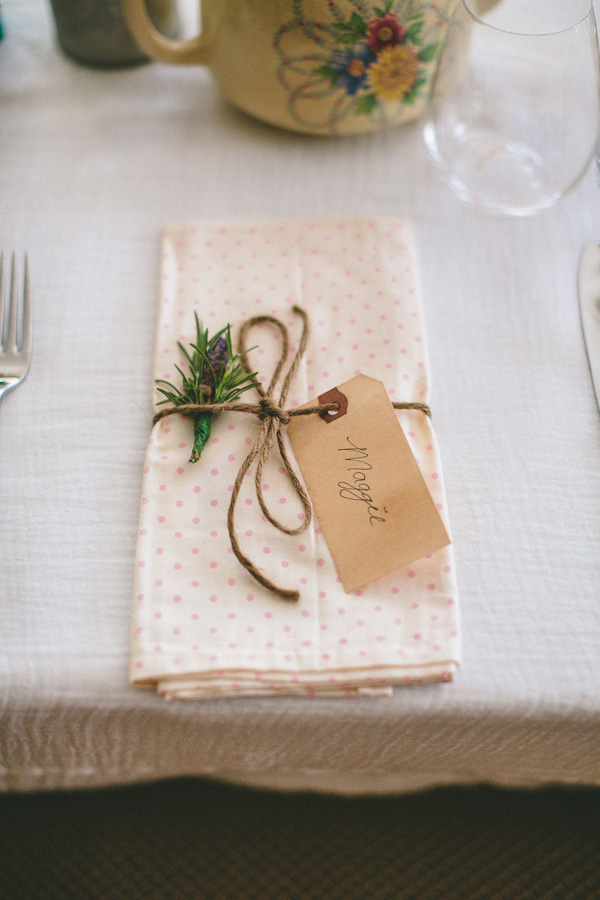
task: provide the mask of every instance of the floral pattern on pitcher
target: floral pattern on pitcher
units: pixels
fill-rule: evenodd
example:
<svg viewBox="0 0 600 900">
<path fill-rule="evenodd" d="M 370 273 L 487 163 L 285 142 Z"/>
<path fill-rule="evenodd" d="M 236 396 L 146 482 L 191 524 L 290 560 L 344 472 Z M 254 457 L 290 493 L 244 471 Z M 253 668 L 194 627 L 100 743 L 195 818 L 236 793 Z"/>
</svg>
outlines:
<svg viewBox="0 0 600 900">
<path fill-rule="evenodd" d="M 338 0 L 327 0 L 331 21 L 311 21 L 305 14 L 305 0 L 293 0 L 293 18 L 279 29 L 274 38 L 274 46 L 280 58 L 277 74 L 280 83 L 289 94 L 288 111 L 298 126 L 332 133 L 348 116 L 363 116 L 377 122 L 377 126 L 396 124 L 414 117 L 418 113 L 417 104 L 424 99 L 424 92 L 430 82 L 439 50 L 455 4 L 452 0 L 437 3 L 420 0 Z"/>
</svg>

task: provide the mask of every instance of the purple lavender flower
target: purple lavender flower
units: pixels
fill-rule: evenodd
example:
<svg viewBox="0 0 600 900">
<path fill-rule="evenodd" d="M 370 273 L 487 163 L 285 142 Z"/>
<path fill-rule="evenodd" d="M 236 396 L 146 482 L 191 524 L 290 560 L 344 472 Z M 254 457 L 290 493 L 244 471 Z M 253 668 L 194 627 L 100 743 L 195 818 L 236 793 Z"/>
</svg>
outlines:
<svg viewBox="0 0 600 900">
<path fill-rule="evenodd" d="M 225 337 L 220 337 L 211 349 L 209 350 L 207 355 L 211 366 L 214 372 L 215 378 L 219 378 L 226 367 L 228 361 L 227 354 L 227 342 Z"/>
</svg>

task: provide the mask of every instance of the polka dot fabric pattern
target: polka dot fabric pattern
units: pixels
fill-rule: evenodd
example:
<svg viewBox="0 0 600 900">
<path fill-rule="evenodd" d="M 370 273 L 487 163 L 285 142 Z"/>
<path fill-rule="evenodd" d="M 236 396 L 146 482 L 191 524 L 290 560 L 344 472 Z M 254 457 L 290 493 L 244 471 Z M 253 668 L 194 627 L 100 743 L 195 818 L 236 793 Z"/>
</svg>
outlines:
<svg viewBox="0 0 600 900">
<path fill-rule="evenodd" d="M 144 467 L 133 602 L 131 679 L 135 685 L 152 686 L 169 699 L 272 694 L 338 696 L 389 694 L 393 685 L 450 680 L 459 660 L 458 609 L 452 545 L 448 546 L 350 594 L 344 593 L 317 520 L 299 537 L 281 533 L 265 519 L 258 506 L 252 478 L 246 477 L 238 500 L 236 526 L 242 550 L 279 586 L 298 589 L 301 600 L 289 604 L 266 591 L 244 570 L 232 553 L 227 530 L 227 510 L 236 474 L 258 431 L 257 418 L 230 412 L 214 417 L 210 439 L 197 464 L 188 463 L 193 438 L 191 421 L 179 415 L 163 419 L 151 430 Z M 153 376 L 173 381 L 184 361 L 176 342 L 188 343 L 195 337 L 194 310 L 211 334 L 230 322 L 235 345 L 240 324 L 261 313 L 278 317 L 288 326 L 293 354 L 300 336 L 300 322 L 291 309 L 297 304 L 307 311 L 312 333 L 287 403 L 296 407 L 361 372 L 384 383 L 392 400 L 429 402 L 429 379 L 411 227 L 408 221 L 384 218 L 339 219 L 223 224 L 194 223 L 166 228 L 162 243 L 160 309 Z M 401 411 L 398 416 L 438 510 L 449 530 L 441 466 L 430 420 L 421 411 Z M 271 511 L 292 528 L 304 517 L 275 453 L 266 466 L 263 491 Z M 264 323 L 253 328 L 249 336 L 251 365 L 267 383 L 282 351 L 278 331 Z"/>
</svg>

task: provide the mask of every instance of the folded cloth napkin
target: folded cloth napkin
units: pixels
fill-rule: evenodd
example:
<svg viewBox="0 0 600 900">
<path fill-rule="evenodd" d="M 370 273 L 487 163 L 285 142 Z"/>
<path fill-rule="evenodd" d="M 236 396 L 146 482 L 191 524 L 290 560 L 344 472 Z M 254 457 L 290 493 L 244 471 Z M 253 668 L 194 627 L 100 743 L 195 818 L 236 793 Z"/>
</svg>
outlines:
<svg viewBox="0 0 600 900">
<path fill-rule="evenodd" d="M 457 596 L 451 544 L 349 594 L 344 592 L 317 520 L 299 537 L 278 532 L 260 513 L 252 478 L 245 478 L 237 506 L 236 529 L 243 551 L 279 586 L 300 589 L 298 603 L 282 601 L 259 585 L 233 556 L 225 521 L 234 480 L 261 423 L 254 416 L 225 412 L 213 417 L 212 434 L 197 464 L 188 463 L 193 439 L 191 419 L 174 414 L 152 428 L 145 459 L 133 597 L 131 679 L 136 686 L 152 687 L 167 698 L 207 698 L 244 695 L 344 696 L 390 694 L 392 685 L 450 680 L 459 660 Z M 379 217 L 222 224 L 195 223 L 168 227 L 163 235 L 159 321 L 154 364 L 154 377 L 176 382 L 175 363 L 185 368 L 177 340 L 186 345 L 195 338 L 194 310 L 211 334 L 230 323 L 235 346 L 239 324 L 258 314 L 274 315 L 287 325 L 295 351 L 301 327 L 291 310 L 295 304 L 307 311 L 311 325 L 309 344 L 291 388 L 287 407 L 301 405 L 361 372 L 384 383 L 392 400 L 428 402 L 428 369 L 410 222 Z M 441 466 L 430 419 L 418 410 L 397 413 L 425 480 L 448 530 Z M 304 515 L 275 453 L 267 464 L 263 488 L 270 508 L 293 528 Z M 273 327 L 259 324 L 250 333 L 251 363 L 268 381 L 281 354 L 281 338 Z"/>
</svg>

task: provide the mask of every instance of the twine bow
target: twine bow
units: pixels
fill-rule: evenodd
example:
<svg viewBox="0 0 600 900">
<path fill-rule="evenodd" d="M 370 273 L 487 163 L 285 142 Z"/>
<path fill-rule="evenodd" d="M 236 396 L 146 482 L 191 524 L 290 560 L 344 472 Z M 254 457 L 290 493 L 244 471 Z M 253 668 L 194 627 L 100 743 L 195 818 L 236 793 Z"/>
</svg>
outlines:
<svg viewBox="0 0 600 900">
<path fill-rule="evenodd" d="M 256 388 L 260 398 L 257 404 L 239 402 L 188 404 L 163 409 L 154 416 L 154 424 L 167 416 L 178 414 L 190 416 L 202 412 L 218 413 L 224 411 L 248 413 L 257 417 L 261 423 L 255 442 L 240 467 L 234 483 L 227 516 L 227 526 L 233 552 L 241 564 L 253 578 L 268 590 L 285 600 L 297 601 L 300 592 L 279 587 L 266 577 L 241 550 L 235 530 L 235 508 L 244 477 L 253 464 L 257 460 L 254 482 L 258 503 L 266 519 L 280 531 L 289 535 L 299 535 L 309 527 L 312 517 L 312 510 L 308 496 L 288 456 L 283 440 L 281 426 L 289 424 L 291 417 L 317 414 L 339 409 L 338 403 L 315 404 L 309 407 L 286 409 L 285 405 L 290 387 L 305 352 L 309 336 L 309 323 L 307 313 L 301 308 L 295 305 L 292 310 L 302 320 L 302 331 L 299 345 L 281 385 L 278 401 L 274 400 L 274 392 L 289 354 L 289 335 L 286 326 L 277 318 L 267 315 L 253 317 L 242 325 L 238 341 L 238 352 L 248 373 L 253 373 L 248 361 L 247 336 L 250 329 L 259 324 L 269 324 L 278 329 L 282 338 L 282 352 L 267 389 L 257 381 Z M 279 521 L 271 512 L 265 503 L 262 486 L 263 471 L 276 443 L 285 469 L 304 511 L 304 519 L 299 526 L 292 528 Z M 416 409 L 430 415 L 427 404 L 392 402 L 395 409 Z"/>
</svg>

